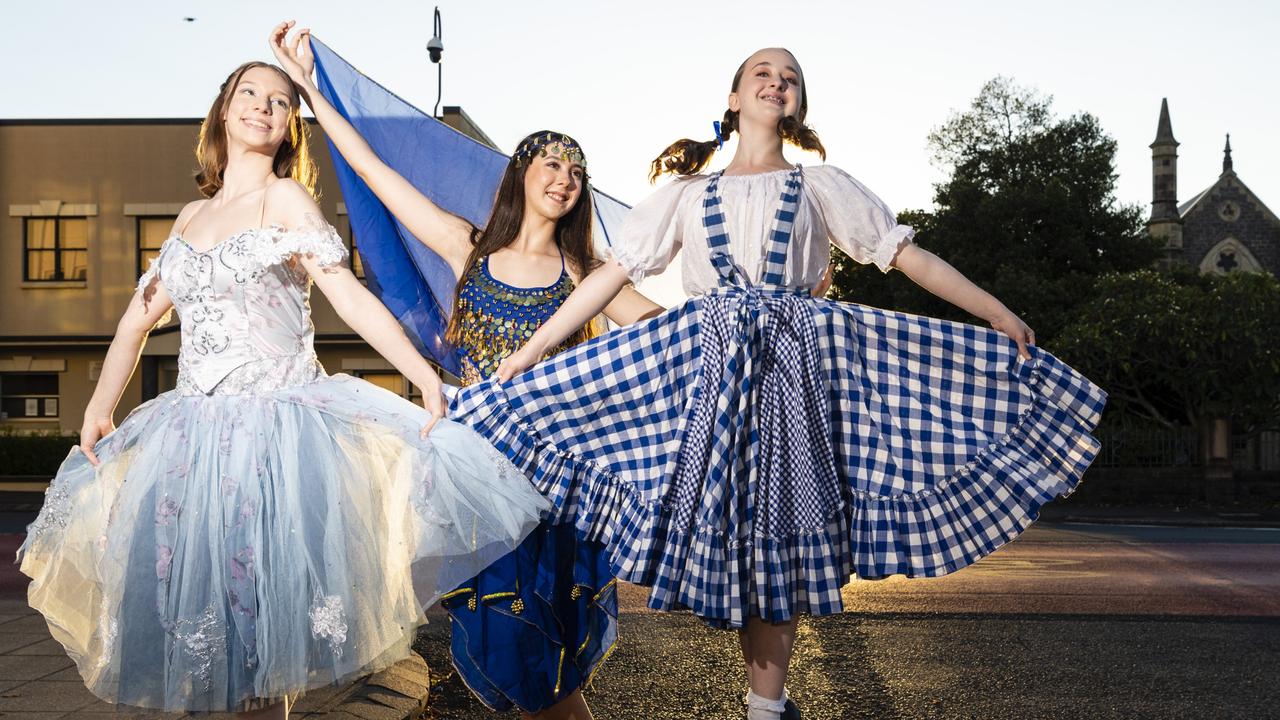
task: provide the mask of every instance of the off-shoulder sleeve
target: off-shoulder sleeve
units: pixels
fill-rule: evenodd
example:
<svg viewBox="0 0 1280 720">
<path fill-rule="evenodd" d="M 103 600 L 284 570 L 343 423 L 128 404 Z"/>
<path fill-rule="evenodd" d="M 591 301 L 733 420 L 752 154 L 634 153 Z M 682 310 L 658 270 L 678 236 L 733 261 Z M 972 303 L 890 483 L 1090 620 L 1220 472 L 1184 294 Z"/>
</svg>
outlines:
<svg viewBox="0 0 1280 720">
<path fill-rule="evenodd" d="M 638 282 L 644 278 L 662 272 L 670 263 L 683 245 L 681 208 L 688 192 L 701 181 L 707 180 L 703 175 L 677 179 L 655 192 L 631 209 L 624 221 L 615 243 L 608 252 L 626 270 L 632 282 Z"/>
<path fill-rule="evenodd" d="M 144 290 L 154 283 L 160 281 L 161 262 L 173 241 L 173 235 L 163 242 L 156 256 L 150 259 L 148 268 L 140 277 L 136 286 L 136 290 L 140 291 Z"/>
<path fill-rule="evenodd" d="M 321 217 L 312 213 L 308 213 L 301 224 L 293 228 L 274 227 L 269 235 L 269 242 L 262 243 L 260 247 L 263 254 L 259 259 L 265 266 L 282 262 L 295 255 L 313 258 L 320 267 L 330 267 L 338 265 L 345 261 L 348 255 L 346 244 L 334 227 Z"/>
<path fill-rule="evenodd" d="M 815 192 L 830 240 L 857 262 L 865 264 L 874 263 L 882 272 L 888 272 L 902 247 L 911 242 L 915 232 L 910 226 L 899 224 L 895 215 L 884 202 L 854 178 L 838 168 L 830 165 L 805 170 L 805 184 Z"/>
</svg>

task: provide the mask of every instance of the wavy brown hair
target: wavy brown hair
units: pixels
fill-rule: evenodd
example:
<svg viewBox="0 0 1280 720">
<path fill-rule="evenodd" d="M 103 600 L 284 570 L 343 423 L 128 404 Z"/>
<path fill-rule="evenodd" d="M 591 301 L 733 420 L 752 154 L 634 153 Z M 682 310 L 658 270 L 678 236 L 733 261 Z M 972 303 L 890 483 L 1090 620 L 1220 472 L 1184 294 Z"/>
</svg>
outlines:
<svg viewBox="0 0 1280 720">
<path fill-rule="evenodd" d="M 517 239 L 525 211 L 524 180 L 528 169 L 537 156 L 535 151 L 531 157 L 522 157 L 518 151 L 509 161 L 498 188 L 488 222 L 483 229 L 472 227 L 471 238 L 472 248 L 455 289 L 453 310 L 446 333 L 446 339 L 455 344 L 460 342 L 461 324 L 458 304 L 470 274 L 482 258 L 510 245 Z M 584 277 L 601 264 L 593 253 L 593 213 L 589 179 L 584 173 L 581 190 L 577 202 L 556 224 L 555 243 L 579 277 Z M 546 144 L 560 142 L 557 137 L 577 146 L 577 142 L 565 135 L 544 130 L 529 135 L 520 144 L 521 149 L 539 141 L 539 136 L 552 138 Z M 573 333 L 566 342 L 572 345 L 588 339 L 594 335 L 591 322 Z"/>
<path fill-rule="evenodd" d="M 290 107 L 287 122 L 288 134 L 276 152 L 273 162 L 273 171 L 278 178 L 291 177 L 314 195 L 317 175 L 317 169 L 309 148 L 309 131 L 300 113 L 301 103 L 298 88 L 280 67 L 260 61 L 251 61 L 243 64 L 234 70 L 223 83 L 201 126 L 196 149 L 196 156 L 199 167 L 195 177 L 200 191 L 205 197 L 212 197 L 221 189 L 228 158 L 226 121 L 224 116 L 225 108 L 246 72 L 255 68 L 267 68 L 279 75 L 289 88 Z"/>
<path fill-rule="evenodd" d="M 696 174 L 705 168 L 720 145 L 720 140 L 698 141 L 685 138 L 672 143 L 651 163 L 649 177 L 651 184 L 666 172 L 684 175 Z M 784 116 L 778 122 L 778 134 L 785 141 L 806 150 L 817 152 L 825 162 L 826 157 L 825 150 L 816 132 L 805 123 L 808 108 L 807 85 L 801 74 L 799 110 L 795 116 Z M 738 127 L 738 112 L 726 109 L 721 122 L 721 136 L 725 141 Z M 750 55 L 737 69 L 731 87 L 731 92 L 737 92 Z M 782 47 L 785 52 L 795 58 L 794 54 Z"/>
</svg>

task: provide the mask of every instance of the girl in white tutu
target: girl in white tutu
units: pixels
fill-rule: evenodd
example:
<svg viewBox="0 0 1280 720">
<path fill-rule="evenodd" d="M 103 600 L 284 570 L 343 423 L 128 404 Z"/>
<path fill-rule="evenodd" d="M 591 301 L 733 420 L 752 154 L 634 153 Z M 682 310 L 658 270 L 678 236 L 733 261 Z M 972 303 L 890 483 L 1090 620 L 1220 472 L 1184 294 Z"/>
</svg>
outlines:
<svg viewBox="0 0 1280 720">
<path fill-rule="evenodd" d="M 346 269 L 344 243 L 324 221 L 310 191 L 315 174 L 295 86 L 279 68 L 255 61 L 238 67 L 222 86 L 201 128 L 198 150 L 200 199 L 185 208 L 123 315 L 86 414 L 80 442 L 60 469 L 20 552 L 23 572 L 32 577 L 29 599 L 74 660 L 89 689 L 105 701 L 166 710 L 235 711 L 256 717 L 287 717 L 289 700 L 306 690 L 378 670 L 407 656 L 425 606 L 512 549 L 533 529 L 546 503 L 516 469 L 471 431 L 444 418 L 439 379 L 388 312 Z M 357 378 L 327 375 L 315 356 L 308 295 L 314 280 L 342 318 L 423 392 L 425 410 Z M 115 429 L 112 416 L 148 333 L 174 307 L 182 318 L 178 388 L 139 406 Z"/>
</svg>

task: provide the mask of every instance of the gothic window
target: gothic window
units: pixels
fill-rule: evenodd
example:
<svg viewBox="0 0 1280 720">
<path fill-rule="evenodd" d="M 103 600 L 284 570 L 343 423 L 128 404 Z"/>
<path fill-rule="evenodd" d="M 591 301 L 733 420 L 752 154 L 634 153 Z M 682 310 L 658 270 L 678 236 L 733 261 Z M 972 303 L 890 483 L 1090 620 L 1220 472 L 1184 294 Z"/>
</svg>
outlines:
<svg viewBox="0 0 1280 720">
<path fill-rule="evenodd" d="M 1243 243 L 1232 237 L 1228 237 L 1211 248 L 1201 261 L 1199 268 L 1202 274 L 1218 274 L 1222 275 L 1237 271 L 1250 272 L 1262 272 L 1262 265 Z"/>
</svg>

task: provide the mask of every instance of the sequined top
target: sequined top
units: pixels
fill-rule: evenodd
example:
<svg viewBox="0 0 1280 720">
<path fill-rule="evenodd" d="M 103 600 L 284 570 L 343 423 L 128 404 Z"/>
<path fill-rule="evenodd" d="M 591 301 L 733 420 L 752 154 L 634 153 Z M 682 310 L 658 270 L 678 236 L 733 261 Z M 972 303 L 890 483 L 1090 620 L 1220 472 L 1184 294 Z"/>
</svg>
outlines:
<svg viewBox="0 0 1280 720">
<path fill-rule="evenodd" d="M 550 318 L 574 289 L 574 284 L 563 264 L 559 278 L 551 286 L 527 288 L 512 286 L 495 279 L 489 271 L 489 256 L 484 256 L 468 271 L 455 311 L 458 315 L 458 336 L 456 340 L 464 385 L 470 385 L 485 379 L 495 371 L 501 361 L 521 347 L 546 320 Z M 584 333 L 576 334 L 552 350 L 546 357 L 556 354 L 573 345 Z"/>
</svg>

